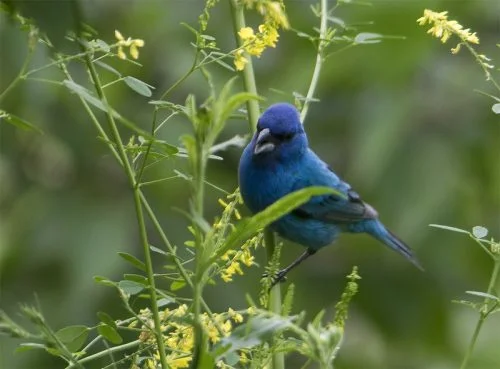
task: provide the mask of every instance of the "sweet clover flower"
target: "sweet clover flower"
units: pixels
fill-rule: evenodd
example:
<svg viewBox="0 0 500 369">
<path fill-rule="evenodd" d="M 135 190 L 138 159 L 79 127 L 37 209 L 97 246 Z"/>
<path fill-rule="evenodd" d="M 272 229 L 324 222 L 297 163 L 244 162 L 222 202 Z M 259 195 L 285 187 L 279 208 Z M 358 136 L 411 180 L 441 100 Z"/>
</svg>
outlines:
<svg viewBox="0 0 500 369">
<path fill-rule="evenodd" d="M 138 59 L 139 55 L 139 48 L 144 46 L 145 44 L 144 40 L 140 39 L 133 39 L 130 37 L 126 39 L 123 36 L 118 30 L 115 30 L 115 36 L 118 41 L 118 49 L 117 54 L 119 58 L 123 60 L 127 58 L 124 48 L 129 48 L 129 52 L 130 56 L 134 59 Z"/>
</svg>

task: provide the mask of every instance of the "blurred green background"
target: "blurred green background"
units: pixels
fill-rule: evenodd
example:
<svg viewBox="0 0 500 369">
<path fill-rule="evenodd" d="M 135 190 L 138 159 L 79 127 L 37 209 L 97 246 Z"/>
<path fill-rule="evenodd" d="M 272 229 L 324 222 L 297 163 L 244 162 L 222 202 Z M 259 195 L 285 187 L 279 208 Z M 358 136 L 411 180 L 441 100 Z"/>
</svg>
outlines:
<svg viewBox="0 0 500 369">
<path fill-rule="evenodd" d="M 352 265 L 359 265 L 361 275 L 360 292 L 352 304 L 344 343 L 335 367 L 345 369 L 457 369 L 477 319 L 475 312 L 450 300 L 466 298 L 465 290 L 485 291 L 492 268 L 490 259 L 466 236 L 427 227 L 430 222 L 469 229 L 476 224 L 486 226 L 494 238 L 500 238 L 500 119 L 491 112 L 492 100 L 472 90 L 489 88 L 478 65 L 465 50 L 452 57 L 453 40 L 444 46 L 415 23 L 425 8 L 450 11 L 450 18 L 479 33 L 481 52 L 500 62 L 500 2 L 496 0 L 418 1 L 373 0 L 373 6 L 342 6 L 336 14 L 349 24 L 360 24 L 357 31 L 406 36 L 405 40 L 385 40 L 381 44 L 359 46 L 327 59 L 316 95 L 321 101 L 312 106 L 305 125 L 313 148 L 371 204 L 377 208 L 385 223 L 415 250 L 426 270 L 423 274 L 400 257 L 366 236 L 345 236 L 288 276 L 296 285 L 295 312 L 307 310 L 309 319 L 325 307 L 330 317 Z M 34 303 L 36 295 L 50 324 L 56 329 L 73 324 L 97 324 L 96 311 L 106 311 L 116 318 L 127 317 L 114 291 L 93 283 L 93 275 L 103 275 L 115 280 L 132 269 L 116 255 L 119 250 L 141 256 L 132 198 L 123 174 L 100 141 L 78 99 L 62 87 L 27 81 L 11 92 L 0 108 L 28 120 L 42 129 L 44 135 L 20 130 L 2 122 L 0 126 L 0 307 L 16 318 L 20 303 Z M 192 35 L 180 22 L 195 25 L 204 3 L 200 0 L 134 1 L 83 1 L 87 21 L 105 41 L 112 42 L 114 29 L 147 42 L 139 57 L 143 68 L 115 60 L 112 65 L 157 87 L 152 98 L 158 98 L 193 62 Z M 259 92 L 267 98 L 264 105 L 283 100 L 292 101 L 291 91 L 306 93 L 316 55 L 311 43 L 290 32 L 282 32 L 277 49 L 268 50 L 255 63 Z M 148 187 L 147 194 L 172 242 L 180 246 L 189 236 L 186 219 L 172 208 L 188 207 L 188 185 L 179 179 Z M 73 24 L 69 1 L 14 1 L 24 15 L 34 18 L 61 50 L 73 51 L 62 36 Z M 26 55 L 26 35 L 2 13 L 0 17 L 0 92 L 15 77 Z M 215 311 L 246 307 L 245 293 L 257 298 L 262 268 L 253 267 L 232 283 L 208 287 L 205 296 Z M 119 83 L 107 90 L 113 107 L 148 130 L 153 110 L 146 99 Z M 489 319 L 480 335 L 470 369 L 500 368 L 500 314 Z M 17 369 L 63 368 L 64 364 L 44 353 L 12 353 L 18 342 L 0 336 L 0 368 Z M 237 186 L 237 165 L 241 150 L 233 148 L 223 153 L 224 161 L 209 164 L 208 180 L 231 192 Z M 222 0 L 212 14 L 208 31 L 225 51 L 235 47 L 228 2 Z M 291 26 L 310 33 L 318 22 L 310 10 L 311 1 L 286 1 Z M 175 103 L 183 103 L 188 93 L 195 93 L 200 103 L 208 94 L 203 78 L 195 74 L 169 96 Z M 190 128 L 182 118 L 170 121 L 161 133 L 163 139 L 178 145 L 180 136 Z M 157 164 L 147 177 L 151 179 L 172 175 L 173 167 L 186 171 L 186 161 L 178 159 Z M 206 200 L 208 220 L 221 211 L 216 199 L 223 196 L 209 187 Z M 246 121 L 231 121 L 222 138 L 249 133 Z M 286 265 L 302 251 L 300 246 L 286 243 L 281 261 Z M 40 66 L 48 62 L 48 55 L 40 46 L 31 65 Z M 218 87 L 231 76 L 227 71 L 212 67 Z M 296 355 L 287 362 L 287 368 L 299 368 L 305 361 Z M 55 69 L 39 77 L 63 79 Z M 86 76 L 76 64 L 74 72 L 83 81 Z M 151 244 L 160 244 L 151 228 Z M 261 249 L 257 256 L 262 266 L 265 252 Z M 126 141 L 131 133 L 123 131 Z"/>
</svg>

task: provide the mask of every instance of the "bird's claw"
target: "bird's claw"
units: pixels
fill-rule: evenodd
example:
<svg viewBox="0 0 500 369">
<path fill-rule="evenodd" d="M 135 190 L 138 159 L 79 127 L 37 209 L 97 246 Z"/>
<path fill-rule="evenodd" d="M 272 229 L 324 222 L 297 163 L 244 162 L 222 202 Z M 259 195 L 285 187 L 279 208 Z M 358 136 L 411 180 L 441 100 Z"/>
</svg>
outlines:
<svg viewBox="0 0 500 369">
<path fill-rule="evenodd" d="M 273 276 L 272 275 L 270 289 L 279 283 L 283 283 L 286 282 L 287 279 L 285 270 L 281 270 Z M 270 275 L 268 273 L 264 273 L 262 278 L 266 278 Z"/>
</svg>

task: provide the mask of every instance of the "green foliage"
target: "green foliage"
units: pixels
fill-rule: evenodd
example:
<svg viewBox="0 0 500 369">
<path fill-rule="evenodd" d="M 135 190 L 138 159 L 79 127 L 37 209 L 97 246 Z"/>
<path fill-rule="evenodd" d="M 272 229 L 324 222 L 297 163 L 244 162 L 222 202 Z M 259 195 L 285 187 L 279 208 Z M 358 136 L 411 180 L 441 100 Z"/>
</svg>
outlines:
<svg viewBox="0 0 500 369">
<path fill-rule="evenodd" d="M 293 313 L 295 286 L 290 284 L 282 303 L 277 286 L 269 293 L 272 277 L 280 267 L 281 244 L 275 245 L 274 237 L 265 237 L 269 256 L 258 297 L 262 310 L 250 301 L 248 310 L 214 312 L 205 300 L 208 285 L 220 284 L 218 276 L 227 284 L 244 272 L 242 266 L 250 267 L 256 264 L 253 253 L 262 243 L 262 229 L 314 196 L 336 192 L 328 188 L 317 187 L 301 190 L 287 196 L 256 215 L 241 219 L 238 209 L 242 204 L 238 191 L 221 190 L 219 183 L 208 182 L 209 161 L 222 158 L 214 154 L 233 146 L 241 147 L 248 139 L 238 135 L 225 139 L 221 137 L 232 129 L 227 124 L 233 119 L 241 119 L 246 112 L 252 128 L 263 97 L 258 95 L 249 51 L 257 53 L 258 44 L 241 44 L 238 34 L 245 21 L 245 6 L 255 9 L 265 25 L 274 24 L 276 33 L 289 26 L 282 2 L 265 0 L 251 1 L 231 1 L 235 28 L 233 32 L 239 43 L 231 50 L 223 50 L 216 37 L 206 34 L 217 0 L 208 0 L 200 17 L 198 30 L 186 25 L 193 34 L 194 55 L 192 65 L 180 78 L 161 94 L 151 85 L 129 74 L 128 66 L 140 66 L 135 60 L 145 43 L 139 39 L 126 38 L 116 31 L 116 41 L 97 39 L 97 33 L 83 23 L 78 30 L 68 30 L 67 39 L 77 51 L 65 56 L 34 23 L 11 7 L 5 7 L 11 17 L 27 35 L 28 54 L 17 76 L 0 94 L 1 101 L 19 86 L 29 81 L 52 85 L 77 98 L 98 136 L 125 175 L 137 216 L 137 228 L 144 254 L 139 258 L 125 251 L 117 255 L 139 274 L 126 273 L 118 282 L 97 275 L 95 283 L 114 288 L 126 313 L 116 320 L 107 312 L 98 312 L 95 326 L 72 325 L 54 332 L 39 308 L 23 306 L 20 311 L 33 325 L 32 333 L 0 310 L 0 333 L 23 340 L 17 351 L 40 349 L 60 358 L 67 368 L 82 368 L 104 360 L 106 367 L 157 368 L 213 367 L 228 368 L 284 368 L 284 356 L 300 353 L 307 361 L 304 367 L 314 362 L 322 368 L 332 368 L 342 343 L 349 305 L 358 289 L 357 267 L 353 268 L 331 321 L 323 323 L 325 311 L 321 310 L 311 322 L 306 321 L 306 312 Z M 371 32 L 362 32 L 336 15 L 338 8 L 354 2 L 340 0 L 332 8 L 326 0 L 311 7 L 321 26 L 310 32 L 292 30 L 296 36 L 308 39 L 316 48 L 316 61 L 307 94 L 284 92 L 295 99 L 304 121 L 311 102 L 319 101 L 315 96 L 322 68 L 329 57 L 353 46 L 375 44 L 393 37 Z M 179 178 L 190 186 L 190 205 L 180 211 L 188 220 L 190 237 L 180 247 L 170 243 L 170 228 L 161 226 L 156 212 L 143 190 L 145 186 Z M 433 225 L 437 227 L 469 235 L 492 259 L 494 268 L 487 291 L 466 291 L 471 299 L 458 301 L 478 311 L 479 320 L 462 368 L 466 366 L 483 322 L 500 309 L 500 299 L 495 287 L 500 267 L 500 244 L 488 237 L 488 229 L 478 226 L 469 231 L 451 227 Z M 124 116 L 135 112 L 120 109 L 109 93 L 111 85 L 121 92 L 126 87 L 138 94 L 146 110 L 151 109 L 152 120 L 151 129 L 147 131 L 138 123 L 142 118 Z M 203 101 L 200 93 L 189 93 L 182 104 L 176 103 L 173 91 L 182 95 L 180 87 L 192 75 L 199 75 L 209 95 Z M 207 219 L 206 203 L 215 203 L 206 190 L 207 184 L 228 196 L 218 201 L 225 209 L 213 220 Z M 9 112 L 0 109 L 0 120 L 23 130 L 43 132 L 38 126 Z M 190 131 L 179 138 L 180 145 L 169 143 L 173 131 L 168 125 L 174 118 L 189 125 Z M 244 90 L 238 90 L 239 80 L 232 65 L 244 50 L 247 59 L 243 65 Z M 40 67 L 32 66 L 32 57 L 38 48 L 51 56 L 51 61 Z M 152 169 L 157 163 L 175 166 L 174 176 L 159 176 Z M 490 78 L 494 77 L 485 58 L 472 49 L 472 54 Z M 219 89 L 213 78 L 220 70 L 231 74 Z M 493 113 L 500 114 L 499 96 L 482 92 L 497 101 L 492 107 Z M 159 240 L 156 247 L 149 242 L 154 231 Z M 47 79 L 44 73 L 50 70 L 57 71 Z M 262 32 L 258 41 L 271 36 Z M 82 18 L 76 5 L 75 14 Z M 185 161 L 188 168 L 180 168 Z"/>
</svg>

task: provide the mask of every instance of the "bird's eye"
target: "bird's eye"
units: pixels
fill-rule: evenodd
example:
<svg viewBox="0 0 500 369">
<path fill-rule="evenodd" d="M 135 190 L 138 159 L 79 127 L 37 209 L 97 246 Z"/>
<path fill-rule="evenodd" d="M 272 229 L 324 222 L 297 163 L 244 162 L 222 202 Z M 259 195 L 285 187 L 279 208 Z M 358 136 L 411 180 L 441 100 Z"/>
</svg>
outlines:
<svg viewBox="0 0 500 369">
<path fill-rule="evenodd" d="M 287 134 L 274 134 L 274 137 L 279 140 L 282 141 L 287 141 L 293 138 L 294 134 L 290 133 L 285 133 Z"/>
</svg>

